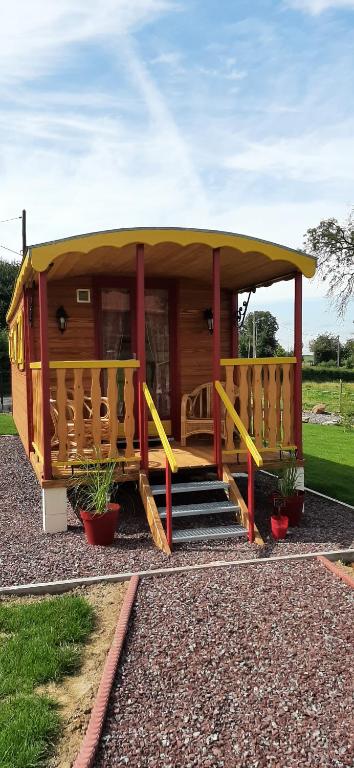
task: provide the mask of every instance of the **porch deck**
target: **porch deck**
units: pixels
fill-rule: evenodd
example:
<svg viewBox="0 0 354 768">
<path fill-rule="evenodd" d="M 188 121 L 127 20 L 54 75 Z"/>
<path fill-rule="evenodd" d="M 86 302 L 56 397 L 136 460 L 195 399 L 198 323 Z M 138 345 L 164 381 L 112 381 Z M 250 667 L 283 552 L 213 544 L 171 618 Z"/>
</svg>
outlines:
<svg viewBox="0 0 354 768">
<path fill-rule="evenodd" d="M 190 445 L 183 447 L 180 442 L 172 441 L 171 446 L 179 470 L 215 467 L 213 446 L 211 441 L 201 439 L 192 441 Z M 31 462 L 38 480 L 42 487 L 66 487 L 69 479 L 75 471 L 75 465 L 58 466 L 56 463 L 57 451 L 52 451 L 52 468 L 53 480 L 43 480 L 42 476 L 43 468 L 41 463 L 36 459 L 35 455 L 31 453 Z M 116 478 L 117 482 L 138 481 L 140 468 L 140 450 L 135 450 L 136 461 L 117 460 Z M 289 451 L 285 450 L 276 451 L 265 449 L 262 453 L 265 470 L 280 467 L 284 461 L 289 460 Z M 165 470 L 166 456 L 164 449 L 161 445 L 149 447 L 148 455 L 149 467 L 150 472 Z M 247 472 L 247 457 L 246 452 L 240 452 L 232 456 L 223 454 L 223 463 L 228 465 L 233 472 Z M 298 462 L 299 466 L 304 462 Z"/>
</svg>

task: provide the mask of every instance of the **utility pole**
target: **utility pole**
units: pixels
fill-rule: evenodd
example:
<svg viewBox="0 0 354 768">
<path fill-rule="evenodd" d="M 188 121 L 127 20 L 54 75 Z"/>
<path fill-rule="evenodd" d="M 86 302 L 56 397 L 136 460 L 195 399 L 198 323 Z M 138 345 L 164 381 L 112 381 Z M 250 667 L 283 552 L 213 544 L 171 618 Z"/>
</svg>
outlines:
<svg viewBox="0 0 354 768">
<path fill-rule="evenodd" d="M 27 245 L 26 226 L 26 210 L 22 210 L 22 254 L 24 258 L 27 249 Z"/>
<path fill-rule="evenodd" d="M 340 338 L 338 334 L 337 341 L 337 367 L 341 366 L 340 365 Z"/>
</svg>

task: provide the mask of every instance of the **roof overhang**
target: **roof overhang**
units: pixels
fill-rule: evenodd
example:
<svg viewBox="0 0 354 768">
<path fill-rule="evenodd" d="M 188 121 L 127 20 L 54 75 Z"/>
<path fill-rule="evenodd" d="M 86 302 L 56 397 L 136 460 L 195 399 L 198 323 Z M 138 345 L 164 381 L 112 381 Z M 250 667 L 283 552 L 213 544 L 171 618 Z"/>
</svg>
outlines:
<svg viewBox="0 0 354 768">
<path fill-rule="evenodd" d="M 8 314 L 9 320 L 18 300 L 18 292 L 30 277 L 36 273 L 48 271 L 48 280 L 62 279 L 79 275 L 116 274 L 132 274 L 135 270 L 135 245 L 141 242 L 145 247 L 145 268 L 147 276 L 184 277 L 210 283 L 212 279 L 211 258 L 213 248 L 221 248 L 221 285 L 232 290 L 240 291 L 292 277 L 296 271 L 312 278 L 316 269 L 316 259 L 302 252 L 267 241 L 235 233 L 185 228 L 135 228 L 105 231 L 76 236 L 31 246 L 21 268 Z"/>
</svg>

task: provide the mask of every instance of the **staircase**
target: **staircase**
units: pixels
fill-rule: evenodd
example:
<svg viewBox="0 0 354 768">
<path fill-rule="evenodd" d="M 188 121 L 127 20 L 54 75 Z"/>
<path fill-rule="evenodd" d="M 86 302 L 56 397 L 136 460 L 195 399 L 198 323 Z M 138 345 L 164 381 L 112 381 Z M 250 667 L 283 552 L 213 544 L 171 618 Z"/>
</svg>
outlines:
<svg viewBox="0 0 354 768">
<path fill-rule="evenodd" d="M 230 483 L 214 479 L 196 480 L 188 477 L 172 483 L 172 544 L 246 537 L 247 533 L 245 528 L 237 522 L 240 511 L 239 506 L 229 499 Z M 166 520 L 165 484 L 150 484 L 151 492 L 156 503 L 160 519 Z M 231 520 L 227 524 L 219 519 L 228 515 Z"/>
</svg>

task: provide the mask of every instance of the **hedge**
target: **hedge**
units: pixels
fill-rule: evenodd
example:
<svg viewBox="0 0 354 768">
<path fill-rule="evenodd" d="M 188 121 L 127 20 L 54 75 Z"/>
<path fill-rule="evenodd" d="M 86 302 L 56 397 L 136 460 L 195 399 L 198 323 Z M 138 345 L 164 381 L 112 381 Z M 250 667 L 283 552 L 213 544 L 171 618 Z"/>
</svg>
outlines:
<svg viewBox="0 0 354 768">
<path fill-rule="evenodd" d="M 302 377 L 303 381 L 338 381 L 341 379 L 346 382 L 354 382 L 354 369 L 352 369 L 341 367 L 303 366 L 302 371 Z"/>
</svg>

